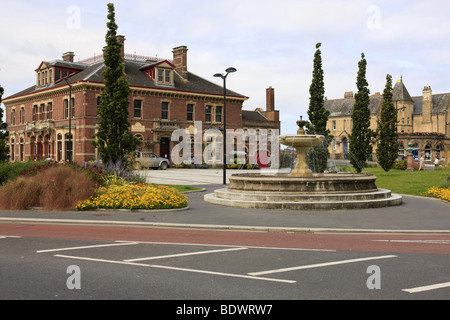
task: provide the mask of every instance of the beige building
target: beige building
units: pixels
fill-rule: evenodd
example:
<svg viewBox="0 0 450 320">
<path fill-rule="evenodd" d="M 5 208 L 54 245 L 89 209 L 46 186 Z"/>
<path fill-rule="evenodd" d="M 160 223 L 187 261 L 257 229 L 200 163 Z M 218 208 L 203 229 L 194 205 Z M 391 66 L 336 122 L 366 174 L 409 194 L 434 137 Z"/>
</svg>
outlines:
<svg viewBox="0 0 450 320">
<path fill-rule="evenodd" d="M 427 163 L 433 163 L 437 157 L 441 162 L 449 163 L 450 151 L 450 93 L 434 94 L 429 86 L 424 87 L 422 95 L 411 97 L 402 80 L 398 80 L 393 89 L 393 101 L 398 113 L 399 157 L 405 157 L 407 148 L 411 142 L 415 160 L 419 159 L 420 155 L 424 154 Z M 353 92 L 346 92 L 343 99 L 326 100 L 325 107 L 330 113 L 327 125 L 333 138 L 329 150 L 332 159 L 349 159 L 349 136 L 352 131 L 352 121 L 351 117 L 355 101 Z M 383 97 L 379 92 L 370 97 L 370 103 L 369 107 L 371 115 L 370 123 L 373 130 L 377 129 L 377 121 L 380 117 Z M 373 143 L 373 153 L 369 160 L 376 160 L 376 142 L 374 138 Z"/>
</svg>

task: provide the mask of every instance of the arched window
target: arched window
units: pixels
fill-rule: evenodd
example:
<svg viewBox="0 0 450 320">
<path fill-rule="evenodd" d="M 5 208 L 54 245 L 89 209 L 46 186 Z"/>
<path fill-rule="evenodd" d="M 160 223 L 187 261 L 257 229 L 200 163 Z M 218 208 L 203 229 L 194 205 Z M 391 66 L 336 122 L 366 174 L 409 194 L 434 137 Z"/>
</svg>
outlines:
<svg viewBox="0 0 450 320">
<path fill-rule="evenodd" d="M 13 161 L 14 163 L 15 159 L 15 140 L 13 137 L 11 140 L 11 149 L 10 151 L 11 161 Z"/>
<path fill-rule="evenodd" d="M 25 149 L 24 138 L 20 138 L 20 161 L 24 161 L 24 151 Z"/>
<path fill-rule="evenodd" d="M 73 159 L 73 135 L 66 134 L 65 137 L 65 156 L 66 154 L 65 160 L 68 161 L 72 161 Z"/>
<path fill-rule="evenodd" d="M 138 138 L 141 143 L 137 146 L 137 150 L 140 151 L 142 151 L 142 144 L 144 140 L 144 137 L 140 134 L 136 134 L 136 136 L 135 134 L 136 138 Z"/>
<path fill-rule="evenodd" d="M 431 161 L 431 143 L 429 142 L 428 141 L 425 145 L 424 152 L 425 156 L 425 160 L 427 161 Z"/>
<path fill-rule="evenodd" d="M 57 136 L 57 160 L 58 162 L 62 161 L 62 153 L 63 155 L 62 146 L 62 136 L 63 135 L 59 134 Z"/>
</svg>

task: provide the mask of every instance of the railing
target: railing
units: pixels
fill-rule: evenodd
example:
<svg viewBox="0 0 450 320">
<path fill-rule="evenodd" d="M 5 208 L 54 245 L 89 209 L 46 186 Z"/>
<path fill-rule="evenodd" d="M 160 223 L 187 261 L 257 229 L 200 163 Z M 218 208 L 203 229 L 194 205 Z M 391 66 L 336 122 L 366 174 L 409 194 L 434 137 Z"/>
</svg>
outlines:
<svg viewBox="0 0 450 320">
<path fill-rule="evenodd" d="M 130 60 L 146 62 L 153 62 L 162 61 L 166 60 L 172 63 L 174 61 L 170 59 L 166 59 L 155 57 L 140 55 L 135 54 L 125 53 L 125 59 Z M 95 55 L 92 57 L 82 60 L 77 61 L 80 63 L 88 64 L 92 64 L 96 62 L 103 61 L 104 59 L 103 54 L 99 55 Z"/>
</svg>

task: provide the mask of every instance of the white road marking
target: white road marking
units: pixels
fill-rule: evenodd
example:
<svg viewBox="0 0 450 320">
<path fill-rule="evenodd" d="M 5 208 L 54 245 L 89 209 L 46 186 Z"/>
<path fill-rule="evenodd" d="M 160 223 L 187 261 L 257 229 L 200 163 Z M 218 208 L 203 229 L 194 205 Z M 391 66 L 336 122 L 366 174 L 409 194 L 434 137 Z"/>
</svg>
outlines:
<svg viewBox="0 0 450 320">
<path fill-rule="evenodd" d="M 183 243 L 179 242 L 175 243 L 167 242 L 161 242 L 141 241 L 136 241 L 137 243 L 146 244 L 170 245 L 179 245 L 192 246 L 215 247 L 234 247 L 234 248 L 238 247 L 240 248 L 244 246 L 235 246 L 223 244 L 217 244 L 187 243 Z M 288 248 L 276 247 L 254 246 L 245 246 L 245 248 L 250 249 L 263 249 L 274 250 L 297 251 L 306 251 L 329 252 L 336 252 L 336 250 L 332 249 L 320 249 L 298 248 Z M 115 242 L 129 242 L 127 241 L 115 240 L 117 241 Z"/>
<path fill-rule="evenodd" d="M 51 252 L 64 251 L 75 250 L 86 249 L 95 248 L 108 247 L 117 246 L 132 245 L 139 244 L 136 242 L 125 242 L 121 243 L 110 244 L 96 245 L 86 246 L 72 247 L 64 248 L 54 249 L 40 250 L 36 252 L 38 253 Z"/>
<path fill-rule="evenodd" d="M 434 290 L 444 288 L 450 287 L 450 282 L 446 282 L 448 283 L 443 283 L 425 286 L 407 289 L 406 289 L 401 290 L 407 292 L 412 293 L 417 293 L 421 292 Z"/>
<path fill-rule="evenodd" d="M 398 256 L 392 255 L 388 255 L 386 256 L 382 256 L 363 258 L 354 259 L 338 261 L 323 263 L 308 265 L 300 266 L 285 268 L 270 270 L 258 272 L 248 273 L 249 275 L 256 276 L 264 275 L 268 274 L 285 272 L 292 271 L 308 269 L 315 268 L 331 266 L 343 264 L 354 263 L 364 261 L 376 260 L 381 259 L 394 258 Z"/>
<path fill-rule="evenodd" d="M 21 238 L 21 236 L 6 236 L 0 235 L 0 239 L 13 238 Z"/>
<path fill-rule="evenodd" d="M 240 248 L 236 248 L 217 250 L 213 250 L 201 251 L 185 253 L 176 254 L 160 256 L 148 257 L 132 259 L 124 260 L 122 261 L 129 262 L 143 261 L 152 260 L 163 259 L 168 258 L 179 257 L 195 255 L 200 255 L 205 254 L 216 253 L 232 251 L 246 250 L 249 248 L 245 248 L 244 247 Z"/>
<path fill-rule="evenodd" d="M 385 242 L 404 243 L 416 243 L 435 244 L 450 244 L 450 240 L 372 240 L 370 241 L 381 242 Z"/>
<path fill-rule="evenodd" d="M 292 280 L 276 279 L 261 277 L 245 275 L 226 273 L 210 271 L 193 269 L 182 268 L 166 266 L 145 264 L 133 262 L 117 261 L 113 260 L 97 259 L 93 258 L 72 256 L 62 255 L 55 255 L 55 257 L 65 258 L 70 259 L 91 261 L 118 264 L 138 266 L 155 268 L 172 270 L 189 272 L 207 274 L 231 277 L 243 278 L 255 280 L 259 280 L 276 282 L 287 283 L 291 284 L 297 282 Z"/>
</svg>

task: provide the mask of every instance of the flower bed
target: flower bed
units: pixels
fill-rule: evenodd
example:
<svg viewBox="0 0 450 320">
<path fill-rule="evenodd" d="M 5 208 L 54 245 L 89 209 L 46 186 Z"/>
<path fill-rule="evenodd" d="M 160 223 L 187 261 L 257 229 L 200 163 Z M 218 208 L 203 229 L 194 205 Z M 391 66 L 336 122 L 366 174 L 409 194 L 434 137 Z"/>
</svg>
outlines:
<svg viewBox="0 0 450 320">
<path fill-rule="evenodd" d="M 98 188 L 94 196 L 77 204 L 76 209 L 81 210 L 110 209 L 148 210 L 161 209 L 170 209 L 183 208 L 188 205 L 188 198 L 183 194 L 170 187 L 142 184 L 134 185 L 113 185 Z"/>
<path fill-rule="evenodd" d="M 445 188 L 433 187 L 429 189 L 427 194 L 430 196 L 444 200 L 449 201 L 450 203 L 450 188 Z"/>
</svg>

